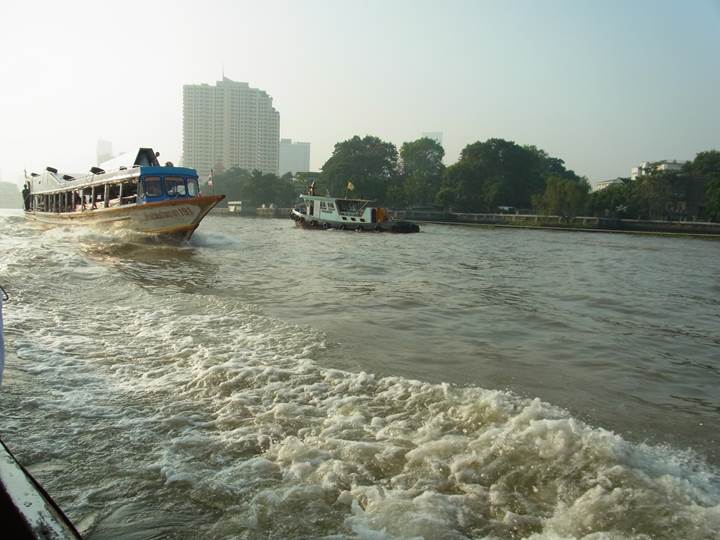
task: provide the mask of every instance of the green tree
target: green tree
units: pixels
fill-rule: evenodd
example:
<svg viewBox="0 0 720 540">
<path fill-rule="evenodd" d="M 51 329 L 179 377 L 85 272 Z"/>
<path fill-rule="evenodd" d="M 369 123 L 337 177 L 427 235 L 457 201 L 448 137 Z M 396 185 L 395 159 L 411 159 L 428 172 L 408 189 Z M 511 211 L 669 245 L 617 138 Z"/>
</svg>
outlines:
<svg viewBox="0 0 720 540">
<path fill-rule="evenodd" d="M 705 176 L 720 176 L 720 151 L 716 150 L 711 150 L 698 153 L 693 161 L 686 164 L 684 168 L 685 171 L 693 174 Z"/>
<path fill-rule="evenodd" d="M 355 135 L 353 138 L 336 144 L 332 155 L 323 166 L 320 178 L 321 187 L 328 190 L 332 196 L 340 196 L 345 194 L 348 182 L 353 182 L 355 196 L 380 200 L 385 200 L 386 194 L 391 191 L 400 180 L 397 148 L 391 143 L 383 141 L 377 137 L 371 136 L 360 137 Z"/>
<path fill-rule="evenodd" d="M 291 206 L 295 201 L 297 197 L 297 193 L 293 182 L 290 177 L 279 178 L 273 174 L 264 174 L 256 170 L 244 184 L 240 192 L 241 199 L 252 207 L 259 207 L 263 205 L 273 205 L 281 207 Z"/>
<path fill-rule="evenodd" d="M 438 203 L 463 211 L 496 211 L 498 206 L 510 206 L 520 208 L 530 208 L 532 196 L 544 193 L 546 180 L 550 176 L 580 180 L 573 172 L 566 169 L 562 160 L 548 156 L 545 152 L 533 146 L 520 146 L 513 142 L 500 139 L 490 139 L 484 142 L 477 142 L 467 146 L 461 152 L 460 160 L 448 168 L 441 184 L 437 199 Z"/>
<path fill-rule="evenodd" d="M 429 138 L 421 138 L 415 141 L 404 143 L 400 150 L 401 169 L 403 181 L 401 194 L 395 195 L 395 199 L 400 198 L 403 204 L 426 204 L 434 202 L 439 189 L 445 171 L 445 167 L 442 161 L 445 153 L 443 148 L 438 142 Z"/>
<path fill-rule="evenodd" d="M 710 181 L 707 187 L 705 199 L 707 215 L 712 221 L 720 221 L 720 176 Z"/>
<path fill-rule="evenodd" d="M 244 169 L 237 167 L 233 167 L 213 176 L 213 186 L 209 186 L 206 181 L 202 187 L 203 193 L 208 193 L 225 194 L 226 198 L 219 205 L 226 206 L 228 201 L 242 200 L 241 192 L 243 187 L 251 176 L 250 172 Z"/>
<path fill-rule="evenodd" d="M 461 160 L 449 167 L 448 167 L 436 199 L 438 204 L 456 211 L 485 211 L 493 205 L 495 200 L 495 192 L 491 186 L 491 182 L 486 180 L 487 175 L 480 163 Z"/>
<path fill-rule="evenodd" d="M 704 208 L 706 217 L 714 221 L 720 221 L 720 151 L 713 150 L 698 153 L 693 161 L 686 164 L 685 170 L 705 181 L 705 190 L 703 198 Z"/>
<path fill-rule="evenodd" d="M 234 167 L 214 176 L 212 188 L 205 184 L 202 191 L 227 195 L 223 203 L 227 205 L 227 201 L 240 200 L 250 208 L 273 204 L 280 207 L 291 206 L 295 201 L 301 188 L 292 180 L 292 176 L 284 175 L 281 179 L 273 174 L 264 174 L 256 170 L 251 173 L 244 169 Z"/>
<path fill-rule="evenodd" d="M 654 174 L 646 176 L 641 176 L 636 180 L 635 193 L 638 209 L 638 217 L 642 219 L 667 219 L 674 200 L 673 194 L 672 175 L 668 174 Z"/>
<path fill-rule="evenodd" d="M 638 212 L 636 199 L 634 191 L 635 182 L 628 178 L 622 178 L 622 183 L 612 184 L 605 188 L 593 192 L 589 195 L 588 206 L 590 214 L 598 217 L 623 218 L 633 218 L 637 217 Z"/>
<path fill-rule="evenodd" d="M 542 213 L 550 215 L 573 216 L 583 214 L 587 209 L 589 198 L 590 186 L 586 179 L 577 180 L 558 176 L 552 176 L 547 179 L 545 191 L 541 194 L 535 195 L 534 200 L 534 206 Z"/>
<path fill-rule="evenodd" d="M 321 173 L 317 172 L 299 172 L 295 174 L 296 190 L 298 194 L 306 193 L 308 188 L 313 184 L 315 184 L 316 192 L 323 195 L 329 193 L 329 189 L 321 177 Z"/>
</svg>

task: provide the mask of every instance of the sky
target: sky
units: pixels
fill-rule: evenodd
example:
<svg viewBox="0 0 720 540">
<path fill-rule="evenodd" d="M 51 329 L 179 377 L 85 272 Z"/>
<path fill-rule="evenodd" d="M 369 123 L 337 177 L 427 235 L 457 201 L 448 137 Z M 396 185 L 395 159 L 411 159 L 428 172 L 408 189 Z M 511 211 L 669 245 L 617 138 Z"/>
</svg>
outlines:
<svg viewBox="0 0 720 540">
<path fill-rule="evenodd" d="M 433 0 L 157 1 L 89 2 L 68 0 L 7 2 L 0 17 L 0 180 L 21 182 L 23 172 L 54 166 L 63 171 L 82 172 L 94 165 L 97 139 L 111 140 L 116 151 L 132 151 L 148 145 L 161 153 L 161 161 L 182 161 L 182 85 L 216 82 L 224 76 L 269 92 L 280 115 L 280 136 L 311 143 L 311 169 L 318 170 L 331 155 L 335 144 L 356 135 L 374 135 L 398 145 L 419 138 L 422 132 L 442 131 L 447 165 L 454 163 L 465 145 L 497 136 L 543 149 L 592 182 L 630 174 L 630 168 L 645 160 L 691 159 L 700 151 L 720 148 L 720 0 Z"/>
</svg>

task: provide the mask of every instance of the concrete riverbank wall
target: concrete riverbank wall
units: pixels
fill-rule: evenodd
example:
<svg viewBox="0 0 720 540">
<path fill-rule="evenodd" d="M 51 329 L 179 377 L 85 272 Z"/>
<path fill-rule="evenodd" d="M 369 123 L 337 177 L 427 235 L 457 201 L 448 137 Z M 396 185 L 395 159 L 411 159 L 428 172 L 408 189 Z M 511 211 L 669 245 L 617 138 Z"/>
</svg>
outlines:
<svg viewBox="0 0 720 540">
<path fill-rule="evenodd" d="M 215 208 L 211 210 L 211 215 L 218 215 L 238 217 L 251 217 L 274 218 L 289 218 L 290 208 L 253 208 L 231 209 L 227 207 L 222 208 Z"/>
<path fill-rule="evenodd" d="M 572 217 L 545 215 L 513 214 L 488 214 L 415 211 L 410 210 L 392 212 L 394 219 L 401 219 L 422 222 L 468 224 L 508 227 L 608 231 L 629 232 L 664 233 L 703 235 L 715 235 L 720 236 L 720 223 L 691 221 L 672 221 L 617 219 L 593 217 Z"/>
<path fill-rule="evenodd" d="M 590 217 L 573 217 L 518 214 L 457 213 L 405 210 L 390 212 L 392 219 L 444 224 L 469 224 L 502 227 L 535 228 L 572 230 L 628 232 L 720 236 L 720 223 L 692 221 L 668 221 L 621 219 Z M 211 214 L 245 217 L 278 218 L 285 219 L 289 218 L 290 208 L 267 208 L 245 209 L 241 212 L 232 212 L 225 208 L 215 208 Z"/>
</svg>

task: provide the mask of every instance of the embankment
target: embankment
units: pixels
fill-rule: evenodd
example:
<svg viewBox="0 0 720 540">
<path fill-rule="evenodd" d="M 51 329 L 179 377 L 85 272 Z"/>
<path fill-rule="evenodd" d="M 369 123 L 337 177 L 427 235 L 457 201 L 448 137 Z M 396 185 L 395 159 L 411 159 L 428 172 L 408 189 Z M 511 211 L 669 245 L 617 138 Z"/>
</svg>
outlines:
<svg viewBox="0 0 720 540">
<path fill-rule="evenodd" d="M 705 236 L 720 236 L 720 223 L 695 221 L 672 221 L 621 219 L 590 217 L 571 217 L 548 215 L 514 214 L 459 213 L 408 210 L 390 211 L 392 219 L 441 224 L 468 224 L 484 226 L 551 229 L 586 231 L 692 235 Z M 290 208 L 267 208 L 245 209 L 241 212 L 232 212 L 225 208 L 216 208 L 211 212 L 216 215 L 246 216 L 270 218 L 288 218 Z"/>
<path fill-rule="evenodd" d="M 392 213 L 394 219 L 438 223 L 463 224 L 472 224 L 488 226 L 595 231 L 604 231 L 665 234 L 705 235 L 720 236 L 720 223 L 692 221 L 669 221 L 647 220 L 617 219 L 593 217 L 571 217 L 547 215 L 453 213 L 443 212 L 416 211 L 396 211 Z"/>
</svg>

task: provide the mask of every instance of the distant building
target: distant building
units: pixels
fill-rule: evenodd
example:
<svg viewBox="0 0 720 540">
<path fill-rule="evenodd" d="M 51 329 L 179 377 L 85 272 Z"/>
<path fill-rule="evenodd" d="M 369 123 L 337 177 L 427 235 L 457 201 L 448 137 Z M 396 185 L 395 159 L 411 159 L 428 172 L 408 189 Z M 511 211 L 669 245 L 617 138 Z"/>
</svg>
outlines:
<svg viewBox="0 0 720 540">
<path fill-rule="evenodd" d="M 206 177 L 212 168 L 222 170 L 237 167 L 249 170 L 259 170 L 265 173 L 279 174 L 279 135 L 280 115 L 272 105 L 273 99 L 265 91 L 251 87 L 245 82 L 236 82 L 224 77 L 213 86 L 206 84 L 183 86 L 183 165 L 197 169 L 201 177 Z"/>
<path fill-rule="evenodd" d="M 623 182 L 622 178 L 617 178 L 608 180 L 598 181 L 595 185 L 593 191 L 599 191 L 607 188 L 612 185 L 618 184 L 622 184 Z"/>
<path fill-rule="evenodd" d="M 428 138 L 433 140 L 442 146 L 443 142 L 443 133 L 441 132 L 423 132 L 421 135 L 422 138 Z"/>
<path fill-rule="evenodd" d="M 100 139 L 98 139 L 97 144 L 96 151 L 97 165 L 101 164 L 108 161 L 114 157 L 113 151 L 113 147 L 112 142 Z"/>
<path fill-rule="evenodd" d="M 633 167 L 631 170 L 631 179 L 635 180 L 639 177 L 661 172 L 677 172 L 681 171 L 683 166 L 687 163 L 687 161 L 667 160 L 662 160 L 660 161 L 650 162 L 646 161 L 642 162 L 638 167 Z"/>
<path fill-rule="evenodd" d="M 310 168 L 310 142 L 292 142 L 292 139 L 280 139 L 279 148 L 279 176 L 288 173 L 309 172 Z"/>
</svg>

